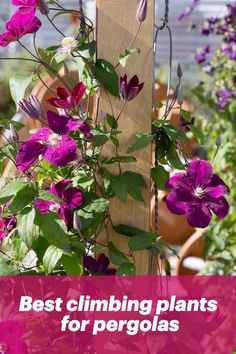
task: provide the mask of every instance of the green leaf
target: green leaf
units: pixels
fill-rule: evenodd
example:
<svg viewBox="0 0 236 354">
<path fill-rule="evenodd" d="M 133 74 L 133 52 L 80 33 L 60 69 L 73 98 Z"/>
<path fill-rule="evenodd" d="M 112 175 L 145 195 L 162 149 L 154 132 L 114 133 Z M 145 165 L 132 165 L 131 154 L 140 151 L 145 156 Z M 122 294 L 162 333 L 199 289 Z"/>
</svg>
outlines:
<svg viewBox="0 0 236 354">
<path fill-rule="evenodd" d="M 20 181 L 13 181 L 1 190 L 0 203 L 4 203 L 12 198 L 18 192 L 21 190 L 23 190 L 27 185 L 28 187 L 28 183 Z"/>
<path fill-rule="evenodd" d="M 113 228 L 117 233 L 127 236 L 132 237 L 136 235 L 141 233 L 143 231 L 139 229 L 134 227 L 122 224 L 121 224 L 117 226 L 113 226 Z"/>
<path fill-rule="evenodd" d="M 157 165 L 156 167 L 151 169 L 151 177 L 152 179 L 155 183 L 157 187 L 157 189 L 161 190 L 165 190 L 165 185 L 167 181 L 169 178 L 169 172 L 166 171 L 162 165 Z"/>
<path fill-rule="evenodd" d="M 174 141 L 180 140 L 187 141 L 188 139 L 186 135 L 183 130 L 172 125 L 164 125 L 163 128 L 166 132 L 170 139 Z"/>
<path fill-rule="evenodd" d="M 194 137 L 196 137 L 201 145 L 204 145 L 205 138 L 203 133 L 193 125 L 190 125 L 189 127 Z"/>
<path fill-rule="evenodd" d="M 43 263 L 44 269 L 46 274 L 51 274 L 54 269 L 56 265 L 60 259 L 63 253 L 64 252 L 60 249 L 52 245 L 50 245 L 47 249 L 44 255 L 43 259 Z"/>
<path fill-rule="evenodd" d="M 146 188 L 146 183 L 143 177 L 139 174 L 134 172 L 130 171 L 126 172 L 122 175 L 114 176 L 111 182 L 111 187 L 116 196 L 123 202 L 126 202 L 128 194 L 138 201 L 143 201 L 142 193 L 141 192 L 141 188 Z"/>
<path fill-rule="evenodd" d="M 105 133 L 97 130 L 92 130 L 91 132 L 93 135 L 92 143 L 94 147 L 96 147 L 100 146 L 104 144 L 109 140 L 110 136 L 110 134 L 109 133 Z"/>
<path fill-rule="evenodd" d="M 117 270 L 116 274 L 119 275 L 135 275 L 136 271 L 135 266 L 133 263 L 127 263 L 129 262 L 122 264 L 121 264 Z"/>
<path fill-rule="evenodd" d="M 131 153 L 138 150 L 143 148 L 149 145 L 153 139 L 154 137 L 154 135 L 153 134 L 145 133 L 139 133 L 135 135 L 134 142 L 129 147 L 127 151 L 127 153 Z"/>
<path fill-rule="evenodd" d="M 163 103 L 161 102 L 156 102 L 156 108 L 159 109 L 157 108 L 162 108 L 163 107 Z"/>
<path fill-rule="evenodd" d="M 72 254 L 65 255 L 65 253 L 61 258 L 61 262 L 63 265 L 67 275 L 70 276 L 79 276 L 83 274 L 82 257 L 82 255 L 77 255 L 72 253 Z"/>
<path fill-rule="evenodd" d="M 138 48 L 132 48 L 128 50 L 126 48 L 126 50 L 125 54 L 121 54 L 119 57 L 119 62 L 121 65 L 121 66 L 125 67 L 128 59 L 135 53 L 140 53 L 140 49 Z"/>
<path fill-rule="evenodd" d="M 192 114 L 189 112 L 182 109 L 181 111 L 181 115 L 182 115 L 185 121 L 190 122 L 191 122 L 192 118 Z"/>
<path fill-rule="evenodd" d="M 26 185 L 24 189 L 20 190 L 13 199 L 9 207 L 8 208 L 12 214 L 15 214 L 20 211 L 27 206 L 33 202 L 35 195 L 36 191 L 35 190 L 32 186 L 28 185 Z"/>
<path fill-rule="evenodd" d="M 64 62 L 63 60 L 59 60 L 58 53 L 54 51 L 46 50 L 48 49 L 38 48 L 38 51 L 41 58 L 47 65 L 53 69 L 53 71 L 46 67 L 45 69 L 51 78 L 55 78 L 56 76 L 55 72 L 58 72 L 64 64 Z M 62 57 L 61 59 L 63 59 Z"/>
<path fill-rule="evenodd" d="M 102 161 L 103 164 L 110 164 L 117 163 L 121 162 L 126 163 L 136 162 L 137 161 L 136 158 L 129 156 L 117 156 L 113 157 L 107 158 Z"/>
<path fill-rule="evenodd" d="M 17 75 L 15 75 L 9 79 L 10 90 L 12 98 L 16 105 L 17 106 L 18 106 L 18 102 L 23 98 L 24 98 L 27 87 L 28 87 L 32 80 L 32 75 L 28 77 L 25 75 L 15 74 Z"/>
<path fill-rule="evenodd" d="M 106 114 L 106 118 L 107 122 L 110 127 L 110 128 L 115 129 L 117 129 L 118 125 L 118 123 L 116 119 L 112 116 L 108 114 Z"/>
<path fill-rule="evenodd" d="M 63 200 L 56 195 L 46 190 L 39 190 L 38 193 L 39 199 L 41 200 L 53 202 L 58 203 L 63 203 Z"/>
<path fill-rule="evenodd" d="M 153 234 L 149 232 L 144 232 L 132 237 L 129 242 L 129 246 L 131 250 L 135 251 L 139 250 L 143 250 L 151 247 L 153 240 Z"/>
<path fill-rule="evenodd" d="M 102 221 L 105 210 L 108 208 L 109 202 L 107 199 L 101 198 L 96 198 L 91 200 L 91 199 L 87 201 L 83 207 L 79 210 L 77 212 L 80 217 L 81 225 L 81 231 L 85 237 L 89 237 L 93 235 L 96 231 Z"/>
<path fill-rule="evenodd" d="M 96 51 L 96 41 L 94 40 L 92 41 L 88 43 L 88 42 L 81 44 L 78 48 L 78 52 L 85 58 L 89 59 L 95 55 Z"/>
<path fill-rule="evenodd" d="M 36 225 L 38 225 L 40 229 L 40 232 L 45 239 L 51 244 L 61 249 L 66 252 L 70 250 L 66 225 L 65 224 L 63 220 L 59 218 L 57 214 L 53 213 L 43 214 L 38 211 L 36 211 L 35 221 Z"/>
<path fill-rule="evenodd" d="M 25 208 L 23 215 L 19 215 L 17 223 L 18 232 L 19 236 L 24 242 L 28 248 L 32 248 L 34 243 L 37 241 L 40 235 L 39 227 L 34 223 L 35 213 L 35 209 L 27 208 L 26 210 Z"/>
<path fill-rule="evenodd" d="M 109 242 L 108 245 L 109 252 L 109 256 L 112 262 L 113 263 L 117 265 L 121 265 L 125 263 L 129 263 L 129 262 L 128 258 L 124 255 L 124 253 L 117 249 L 113 243 L 114 242 Z"/>
<path fill-rule="evenodd" d="M 115 70 L 113 65 L 109 62 L 103 59 L 98 59 L 95 65 L 92 70 L 93 70 L 95 77 L 104 87 L 108 92 L 115 96 L 119 96 L 119 89 L 118 76 Z"/>
<path fill-rule="evenodd" d="M 105 246 L 99 245 L 95 245 L 91 248 L 91 252 L 94 253 L 101 253 L 107 248 Z"/>
<path fill-rule="evenodd" d="M 170 144 L 168 147 L 167 154 L 167 158 L 170 164 L 173 168 L 180 169 L 184 169 L 185 167 L 185 166 L 181 161 L 177 153 L 173 144 Z"/>
<path fill-rule="evenodd" d="M 2 258 L 0 258 L 0 275 L 3 276 L 10 276 L 18 274 L 18 272 L 12 261 L 8 259 Z"/>
</svg>

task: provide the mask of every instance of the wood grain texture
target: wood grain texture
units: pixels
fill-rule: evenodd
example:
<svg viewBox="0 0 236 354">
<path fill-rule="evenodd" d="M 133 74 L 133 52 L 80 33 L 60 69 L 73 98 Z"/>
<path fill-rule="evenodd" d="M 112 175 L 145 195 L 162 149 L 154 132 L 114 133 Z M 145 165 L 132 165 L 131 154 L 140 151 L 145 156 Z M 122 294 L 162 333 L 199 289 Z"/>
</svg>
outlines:
<svg viewBox="0 0 236 354">
<path fill-rule="evenodd" d="M 139 34 L 132 48 L 138 48 L 142 51 L 133 55 L 128 61 L 126 68 L 118 66 L 117 70 L 118 74 L 123 76 L 127 72 L 128 79 L 137 74 L 141 82 L 144 82 L 144 88 L 138 97 L 128 103 L 119 121 L 119 130 L 124 131 L 119 137 L 120 142 L 119 155 L 126 155 L 127 149 L 136 133 L 141 132 L 151 132 L 152 101 L 153 40 L 154 0 L 148 2 L 148 13 L 146 21 L 142 23 Z M 136 32 L 139 23 L 136 18 L 136 11 L 140 0 L 97 0 L 97 27 L 98 59 L 101 58 L 105 59 L 116 65 L 118 61 L 118 56 L 124 53 Z M 131 164 L 122 164 L 122 172 L 129 170 L 142 174 L 147 184 L 147 190 L 143 189 L 143 195 L 146 203 L 139 202 L 129 197 L 127 203 L 122 203 L 117 198 L 111 199 L 110 210 L 113 222 L 116 225 L 121 223 L 137 227 L 147 231 L 150 229 L 150 179 L 151 157 L 151 147 L 149 146 L 132 154 L 138 161 Z M 98 241 L 102 242 L 108 238 L 121 250 L 127 252 L 127 238 L 117 234 L 109 227 L 107 232 L 101 233 L 98 237 Z M 135 261 L 137 274 L 148 274 L 149 270 L 150 253 L 146 251 L 140 251 L 135 253 Z M 112 114 L 111 106 L 107 95 L 103 91 L 100 103 L 100 111 Z M 117 116 L 123 104 L 119 99 L 110 96 L 113 109 L 115 116 Z M 104 147 L 103 153 L 104 157 L 115 156 L 115 149 L 113 144 Z M 117 166 L 111 166 L 110 171 L 115 174 L 119 174 Z"/>
</svg>

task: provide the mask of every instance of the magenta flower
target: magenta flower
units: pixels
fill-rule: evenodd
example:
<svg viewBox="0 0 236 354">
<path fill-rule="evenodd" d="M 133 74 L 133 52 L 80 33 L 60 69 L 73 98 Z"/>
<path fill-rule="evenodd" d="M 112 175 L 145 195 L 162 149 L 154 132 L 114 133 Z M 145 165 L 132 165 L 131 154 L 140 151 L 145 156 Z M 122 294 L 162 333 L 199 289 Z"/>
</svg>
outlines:
<svg viewBox="0 0 236 354">
<path fill-rule="evenodd" d="M 79 83 L 75 85 L 71 92 L 67 91 L 65 88 L 59 87 L 57 89 L 57 94 L 58 98 L 51 98 L 47 100 L 51 105 L 56 107 L 59 108 L 68 109 L 72 109 L 76 107 L 81 101 L 85 93 L 86 88 L 84 84 L 80 81 Z"/>
<path fill-rule="evenodd" d="M 167 206 L 172 213 L 179 215 L 187 214 L 187 219 L 190 226 L 195 227 L 204 228 L 208 226 L 212 217 L 212 210 L 218 218 L 222 219 L 228 214 L 229 206 L 224 196 L 224 195 L 229 193 L 229 189 L 222 179 L 213 173 L 212 165 L 208 162 L 204 160 L 197 160 L 191 162 L 188 166 L 186 173 L 178 173 L 171 177 L 166 184 L 166 188 L 172 189 L 166 200 Z"/>
<path fill-rule="evenodd" d="M 16 217 L 12 215 L 11 216 L 5 217 L 1 219 L 0 220 L 0 242 L 6 237 L 8 236 L 9 232 L 13 230 L 16 226 Z"/>
<path fill-rule="evenodd" d="M 124 77 L 120 77 L 120 94 L 123 100 L 125 101 L 129 101 L 135 98 L 139 93 L 142 89 L 144 85 L 144 83 L 139 83 L 139 77 L 138 79 L 137 75 L 133 76 L 130 80 L 128 84 L 127 80 L 127 76 L 125 73 Z"/>
<path fill-rule="evenodd" d="M 38 3 L 38 0 L 12 0 L 12 4 L 16 6 L 27 7 L 37 7 Z"/>
<path fill-rule="evenodd" d="M 43 213 L 55 212 L 59 214 L 59 215 L 64 221 L 69 230 L 73 227 L 73 210 L 81 206 L 84 202 L 84 197 L 82 193 L 79 189 L 75 187 L 71 187 L 67 188 L 72 182 L 65 179 L 57 183 L 48 190 L 50 192 L 55 195 L 59 197 L 63 202 L 60 203 L 40 200 L 35 202 L 35 207 Z"/>
<path fill-rule="evenodd" d="M 48 119 L 49 128 L 42 128 L 32 135 L 29 140 L 21 144 L 19 151 L 16 157 L 17 168 L 21 172 L 23 172 L 33 165 L 41 154 L 50 163 L 57 166 L 64 166 L 75 159 L 76 157 L 77 146 L 75 141 L 68 136 L 70 132 L 77 129 L 79 124 L 85 123 L 81 120 L 78 120 L 78 123 L 70 127 L 71 117 L 58 115 L 55 112 L 49 111 L 47 115 Z"/>
<path fill-rule="evenodd" d="M 6 32 L 0 35 L 0 46 L 4 47 L 8 46 L 11 42 L 14 42 L 18 40 L 25 35 L 28 34 L 37 32 L 41 26 L 41 21 L 36 17 L 35 16 L 35 9 L 33 8 L 20 8 L 12 17 L 7 23 L 6 26 Z"/>
<path fill-rule="evenodd" d="M 108 268 L 109 266 L 110 261 L 109 260 L 104 254 L 101 254 L 97 260 L 90 256 L 84 256 L 83 263 L 84 268 L 91 274 L 104 275 L 114 275 L 116 274 L 116 270 L 113 268 Z"/>
</svg>

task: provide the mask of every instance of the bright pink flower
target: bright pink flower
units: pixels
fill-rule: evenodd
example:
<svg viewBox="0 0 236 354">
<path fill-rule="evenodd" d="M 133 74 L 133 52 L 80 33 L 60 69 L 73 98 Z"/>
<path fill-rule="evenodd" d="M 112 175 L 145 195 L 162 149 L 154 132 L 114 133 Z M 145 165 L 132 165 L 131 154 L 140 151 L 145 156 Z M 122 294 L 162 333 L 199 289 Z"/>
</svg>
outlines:
<svg viewBox="0 0 236 354">
<path fill-rule="evenodd" d="M 25 328 L 23 323 L 19 321 L 15 320 L 8 320 L 10 321 L 2 322 L 0 324 L 0 341 L 1 349 L 0 353 L 13 354 L 27 354 L 28 352 L 26 345 L 24 341 L 23 337 L 25 333 Z"/>
<path fill-rule="evenodd" d="M 84 197 L 82 193 L 78 188 L 74 187 L 68 187 L 71 183 L 71 181 L 66 179 L 57 183 L 48 190 L 48 191 L 57 196 L 62 200 L 62 203 L 46 201 L 40 200 L 35 202 L 35 207 L 43 213 L 55 212 L 59 214 L 64 221 L 69 230 L 73 227 L 73 210 L 81 206 L 84 202 Z"/>
<path fill-rule="evenodd" d="M 8 236 L 9 232 L 15 228 L 16 226 L 16 217 L 14 215 L 10 215 L 12 216 L 5 217 L 1 219 L 0 220 L 0 242 L 6 237 Z"/>
<path fill-rule="evenodd" d="M 75 85 L 71 92 L 67 91 L 65 88 L 59 87 L 57 89 L 57 98 L 51 98 L 47 100 L 51 105 L 56 107 L 59 108 L 68 109 L 72 109 L 76 107 L 81 101 L 84 95 L 86 89 L 85 85 L 81 82 L 79 82 L 79 83 Z"/>
<path fill-rule="evenodd" d="M 16 6 L 29 7 L 37 7 L 38 3 L 38 0 L 12 0 L 12 4 Z"/>
<path fill-rule="evenodd" d="M 35 8 L 20 8 L 11 18 L 6 24 L 6 32 L 0 35 L 0 46 L 4 47 L 8 46 L 11 42 L 14 42 L 18 40 L 25 35 L 28 34 L 37 32 L 41 26 L 41 22 L 35 15 Z"/>
</svg>

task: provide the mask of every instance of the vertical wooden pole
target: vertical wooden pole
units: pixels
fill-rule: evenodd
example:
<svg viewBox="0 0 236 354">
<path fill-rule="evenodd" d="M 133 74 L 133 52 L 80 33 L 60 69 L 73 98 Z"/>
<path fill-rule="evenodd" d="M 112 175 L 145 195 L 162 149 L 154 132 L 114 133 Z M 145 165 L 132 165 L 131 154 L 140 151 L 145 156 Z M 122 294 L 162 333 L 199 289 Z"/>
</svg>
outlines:
<svg viewBox="0 0 236 354">
<path fill-rule="evenodd" d="M 123 131 L 122 135 L 119 135 L 120 142 L 119 155 L 126 155 L 127 149 L 136 133 L 141 132 L 151 132 L 152 101 L 153 59 L 153 39 L 154 17 L 154 0 L 149 0 L 147 17 L 146 21 L 142 23 L 140 31 L 136 40 L 132 47 L 141 49 L 140 54 L 136 53 L 129 59 L 125 68 L 118 66 L 117 70 L 118 74 L 123 76 L 126 72 L 128 79 L 137 74 L 141 82 L 144 82 L 144 88 L 138 97 L 128 103 L 119 121 L 119 130 Z M 97 0 L 97 28 L 98 58 L 106 59 L 115 65 L 118 61 L 118 56 L 124 53 L 126 48 L 128 47 L 137 30 L 139 23 L 136 18 L 136 12 L 139 4 L 139 0 Z M 151 158 L 151 149 L 149 145 L 148 147 L 131 154 L 136 157 L 137 162 L 130 164 L 122 165 L 122 172 L 129 170 L 142 174 L 147 184 L 147 189 L 143 191 L 145 203 L 139 202 L 129 197 L 127 203 L 123 203 L 116 198 L 112 199 L 110 206 L 110 211 L 114 225 L 125 224 L 149 231 L 150 219 L 150 180 Z M 136 273 L 140 275 L 148 274 L 149 270 L 150 257 L 150 253 L 146 251 L 140 251 L 135 253 Z M 128 252 L 127 240 L 126 237 L 119 235 L 109 228 L 108 232 L 109 238 L 121 251 Z M 109 99 L 104 92 L 101 98 L 100 110 L 112 115 Z M 123 103 L 118 99 L 110 96 L 111 102 L 115 115 L 118 114 Z M 115 152 L 114 145 L 110 144 L 103 151 L 104 156 L 116 156 Z M 98 236 L 98 241 L 107 240 L 107 233 L 102 234 Z M 116 167 L 111 167 L 110 171 L 115 174 L 119 174 Z"/>
</svg>

